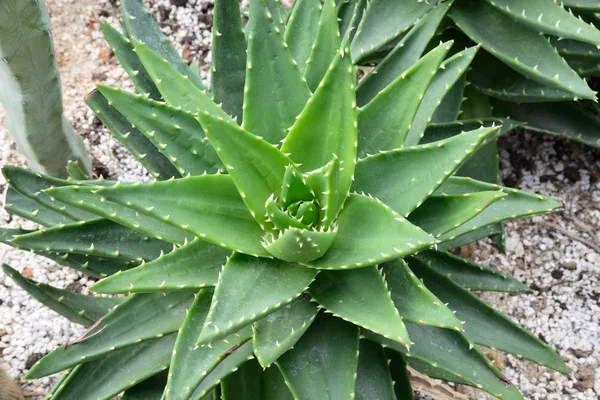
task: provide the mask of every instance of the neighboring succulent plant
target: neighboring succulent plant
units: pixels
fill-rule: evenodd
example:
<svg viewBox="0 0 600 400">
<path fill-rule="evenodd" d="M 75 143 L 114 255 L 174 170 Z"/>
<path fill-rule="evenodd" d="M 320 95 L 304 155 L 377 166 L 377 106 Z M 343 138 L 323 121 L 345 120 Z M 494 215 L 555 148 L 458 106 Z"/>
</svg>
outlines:
<svg viewBox="0 0 600 400">
<path fill-rule="evenodd" d="M 3 270 L 36 298 L 72 320 L 89 327 L 85 336 L 45 356 L 27 373 L 30 379 L 68 370 L 47 398 L 54 399 L 108 399 L 125 390 L 125 399 L 412 399 L 406 364 L 430 376 L 479 388 L 505 400 L 523 397 L 476 345 L 503 350 L 566 373 L 567 367 L 551 348 L 472 294 L 470 290 L 521 292 L 528 287 L 498 272 L 451 255 L 445 250 L 473 240 L 473 234 L 504 220 L 548 212 L 561 207 L 556 200 L 454 175 L 512 125 L 508 120 L 467 121 L 455 136 L 457 124 L 426 126 L 439 101 L 430 90 L 455 83 L 478 49 L 469 48 L 444 61 L 452 43 L 441 43 L 399 75 L 379 74 L 389 81 L 368 101 L 357 106 L 356 67 L 352 67 L 350 42 L 360 7 L 338 14 L 333 0 L 298 0 L 286 24 L 274 1 L 251 0 L 246 36 L 243 31 L 238 0 L 216 0 L 215 5 L 211 93 L 205 90 L 197 73 L 179 58 L 138 0 L 122 0 L 125 36 L 105 24 L 104 35 L 141 95 L 101 85 L 88 97 L 88 105 L 158 181 L 149 184 L 55 179 L 7 165 L 3 171 L 8 182 L 7 209 L 46 227 L 36 231 L 3 230 L 1 240 L 10 245 L 31 250 L 102 280 L 91 288 L 101 294 L 131 294 L 126 298 L 87 297 L 27 280 L 6 265 Z"/>
<path fill-rule="evenodd" d="M 91 163 L 81 139 L 74 131 L 70 121 L 63 116 L 62 93 L 60 78 L 54 51 L 48 12 L 44 0 L 4 0 L 0 12 L 0 101 L 6 112 L 7 127 L 13 136 L 19 151 L 26 157 L 29 167 L 35 171 L 59 177 L 67 177 L 67 165 L 69 161 L 78 161 L 81 167 L 88 175 L 91 171 Z"/>
</svg>

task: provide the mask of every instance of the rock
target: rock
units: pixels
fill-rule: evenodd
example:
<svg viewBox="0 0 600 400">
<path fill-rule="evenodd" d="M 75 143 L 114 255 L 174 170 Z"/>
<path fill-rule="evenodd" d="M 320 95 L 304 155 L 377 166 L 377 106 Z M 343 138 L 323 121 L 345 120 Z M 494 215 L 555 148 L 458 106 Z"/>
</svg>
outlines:
<svg viewBox="0 0 600 400">
<path fill-rule="evenodd" d="M 21 274 L 24 277 L 29 279 L 33 278 L 33 270 L 27 267 L 25 268 L 24 268 Z"/>
</svg>

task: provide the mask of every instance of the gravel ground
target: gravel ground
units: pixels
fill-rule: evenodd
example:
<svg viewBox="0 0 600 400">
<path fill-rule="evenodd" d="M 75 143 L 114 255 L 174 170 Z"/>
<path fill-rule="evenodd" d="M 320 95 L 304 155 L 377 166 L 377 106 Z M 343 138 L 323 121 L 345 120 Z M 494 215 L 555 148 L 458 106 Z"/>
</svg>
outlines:
<svg viewBox="0 0 600 400">
<path fill-rule="evenodd" d="M 523 392 L 527 399 L 598 399 L 600 395 L 600 341 L 599 337 L 600 289 L 600 152 L 559 139 L 523 132 L 513 132 L 501 141 L 502 172 L 505 185 L 558 197 L 568 204 L 564 211 L 548 216 L 507 223 L 507 255 L 501 254 L 487 241 L 460 249 L 463 256 L 507 272 L 536 290 L 529 295 L 484 294 L 485 299 L 556 348 L 571 368 L 570 376 L 564 376 L 515 357 L 493 352 L 488 353 Z M 48 0 L 63 81 L 66 114 L 73 119 L 76 130 L 82 135 L 92 155 L 97 173 L 113 179 L 133 180 L 148 179 L 147 174 L 108 133 L 85 105 L 84 97 L 98 81 L 126 88 L 132 87 L 109 50 L 100 38 L 98 19 L 118 25 L 118 2 L 114 0 Z M 8 280 L 0 275 L 0 361 L 4 361 L 11 375 L 18 378 L 43 355 L 81 333 L 82 329 L 37 303 Z M 154 15 L 185 56 L 200 61 L 202 72 L 207 74 L 210 55 L 212 4 L 207 0 L 150 0 Z M 86 293 L 92 282 L 78 273 L 55 265 L 39 257 L 0 245 L 0 260 L 38 281 Z M 0 164 L 25 165 L 2 123 L 3 115 L 0 110 Z M 45 378 L 35 382 L 23 382 L 23 389 L 31 395 L 44 393 L 54 379 Z M 25 222 L 0 211 L 1 226 L 17 227 Z M 484 399 L 482 393 L 461 389 L 471 399 Z"/>
</svg>

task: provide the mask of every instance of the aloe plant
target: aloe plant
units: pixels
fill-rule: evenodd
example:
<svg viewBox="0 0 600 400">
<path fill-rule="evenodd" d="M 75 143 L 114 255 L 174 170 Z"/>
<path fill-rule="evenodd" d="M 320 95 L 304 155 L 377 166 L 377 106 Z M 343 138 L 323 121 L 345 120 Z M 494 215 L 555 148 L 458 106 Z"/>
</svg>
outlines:
<svg viewBox="0 0 600 400">
<path fill-rule="evenodd" d="M 84 172 L 89 175 L 91 171 L 91 163 L 81 138 L 75 133 L 69 120 L 63 116 L 62 93 L 60 78 L 54 51 L 48 11 L 43 0 L 8 0 L 3 2 L 0 12 L 0 72 L 0 101 L 6 112 L 6 124 L 16 143 L 18 149 L 25 157 L 30 168 L 36 171 L 59 177 L 67 177 L 67 165 L 69 161 L 78 161 Z"/>
<path fill-rule="evenodd" d="M 457 135 L 456 124 L 425 127 L 436 102 L 427 95 L 429 90 L 453 85 L 478 48 L 467 49 L 444 61 L 453 43 L 440 43 L 401 74 L 385 74 L 387 81 L 371 100 L 359 104 L 360 92 L 350 44 L 362 9 L 354 6 L 349 20 L 339 19 L 334 1 L 298 1 L 285 24 L 272 1 L 252 0 L 244 36 L 238 0 L 216 0 L 211 93 L 199 82 L 174 53 L 139 0 L 123 0 L 125 35 L 105 25 L 104 33 L 136 86 L 137 94 L 102 85 L 88 97 L 88 105 L 157 180 L 147 183 L 81 180 L 75 167 L 70 180 L 56 179 L 7 165 L 2 169 L 8 183 L 7 210 L 43 225 L 38 231 L 3 230 L 0 239 L 7 244 L 37 253 L 100 279 L 91 289 L 100 294 L 127 294 L 127 298 L 86 297 L 26 280 L 7 265 L 3 269 L 20 286 L 59 313 L 88 327 L 85 335 L 42 358 L 26 375 L 31 379 L 67 371 L 47 397 L 51 399 L 109 399 L 123 391 L 126 399 L 405 399 L 413 397 L 406 369 L 410 367 L 432 377 L 476 387 L 502 399 L 521 399 L 521 394 L 480 350 L 479 345 L 503 350 L 564 373 L 568 369 L 558 355 L 547 345 L 474 295 L 471 290 L 526 292 L 529 288 L 509 276 L 451 255 L 447 250 L 492 232 L 498 221 L 551 212 L 562 205 L 557 200 L 456 175 L 513 125 L 509 120 L 468 121 Z M 317 29 L 300 29 L 304 23 Z"/>
</svg>

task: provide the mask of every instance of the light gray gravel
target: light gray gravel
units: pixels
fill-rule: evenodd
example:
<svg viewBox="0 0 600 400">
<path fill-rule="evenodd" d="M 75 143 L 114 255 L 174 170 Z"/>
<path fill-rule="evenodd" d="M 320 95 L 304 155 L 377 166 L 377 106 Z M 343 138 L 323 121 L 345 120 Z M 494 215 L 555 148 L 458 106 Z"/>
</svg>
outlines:
<svg viewBox="0 0 600 400">
<path fill-rule="evenodd" d="M 502 141 L 501 159 L 505 184 L 559 198 L 569 204 L 563 213 L 508 223 L 507 228 L 508 255 L 501 254 L 488 241 L 461 249 L 464 256 L 509 273 L 536 290 L 532 295 L 485 294 L 485 299 L 556 348 L 571 368 L 571 375 L 564 376 L 528 362 L 496 353 L 489 353 L 528 399 L 598 399 L 600 395 L 600 341 L 599 337 L 600 293 L 600 255 L 600 152 L 561 140 L 522 132 L 511 134 Z M 48 0 L 63 79 L 66 114 L 72 118 L 77 131 L 82 134 L 98 168 L 110 178 L 128 180 L 149 179 L 144 171 L 108 133 L 85 105 L 84 97 L 97 81 L 130 89 L 130 84 L 100 37 L 98 18 L 117 25 L 118 15 L 117 0 Z M 6 363 L 11 375 L 18 377 L 41 356 L 80 334 L 82 329 L 40 305 L 4 277 L 0 276 L 0 360 Z M 208 0 L 157 0 L 151 2 L 153 12 L 180 50 L 199 60 L 205 74 L 210 60 L 212 5 Z M 0 245 L 0 261 L 32 275 L 33 279 L 85 293 L 92 282 L 67 268 L 58 267 L 42 258 Z M 4 127 L 0 131 L 0 163 L 24 165 Z M 32 394 L 45 392 L 53 379 L 45 378 L 35 382 L 24 383 L 23 388 Z M 1 226 L 18 227 L 23 221 L 0 211 Z M 467 390 L 471 399 L 484 399 L 484 395 Z"/>
</svg>

